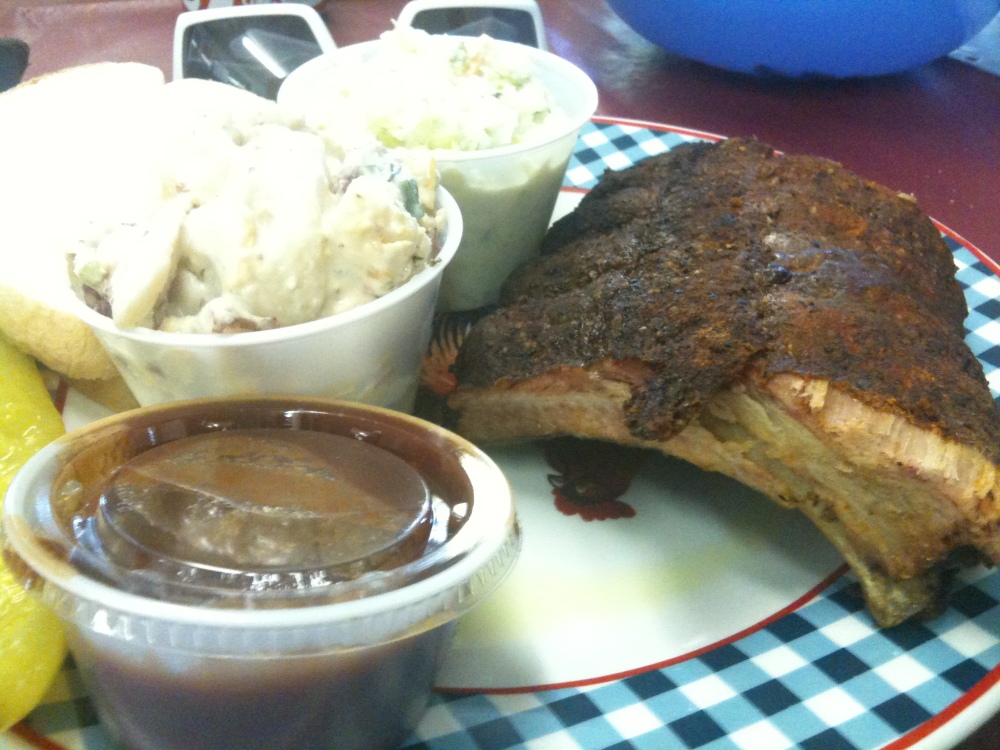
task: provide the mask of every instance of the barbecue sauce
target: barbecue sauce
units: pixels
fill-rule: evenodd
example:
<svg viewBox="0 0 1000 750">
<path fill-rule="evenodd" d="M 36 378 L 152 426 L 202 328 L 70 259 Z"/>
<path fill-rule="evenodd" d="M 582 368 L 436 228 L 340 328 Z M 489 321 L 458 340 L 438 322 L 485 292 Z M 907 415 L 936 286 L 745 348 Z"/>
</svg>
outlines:
<svg viewBox="0 0 1000 750">
<path fill-rule="evenodd" d="M 466 584 L 458 579 L 426 597 L 424 582 L 450 570 L 469 550 L 453 541 L 465 529 L 476 501 L 470 474 L 478 465 L 451 439 L 406 418 L 323 403 L 249 399 L 218 407 L 201 401 L 121 415 L 68 447 L 44 500 L 50 511 L 40 530 L 67 579 L 113 589 L 96 608 L 68 620 L 67 636 L 79 671 L 103 723 L 120 746 L 129 750 L 392 750 L 405 740 L 426 706 L 439 660 L 454 630 L 456 595 Z"/>
<path fill-rule="evenodd" d="M 452 623 L 392 642 L 350 650 L 273 659 L 264 654 L 255 659 L 199 658 L 180 670 L 167 670 L 123 654 L 96 653 L 78 660 L 84 681 L 101 689 L 91 691 L 103 724 L 125 750 L 387 750 L 401 746 L 426 708 L 437 664 L 454 627 Z M 75 653 L 86 654 L 91 646 L 86 642 L 73 643 Z"/>
<path fill-rule="evenodd" d="M 228 589 L 255 591 L 314 587 L 356 578 L 371 571 L 397 566 L 418 558 L 425 549 L 433 519 L 430 493 L 420 474 L 399 457 L 363 441 L 316 431 L 263 428 L 209 432 L 161 444 L 130 459 L 110 478 L 100 495 L 90 527 L 114 568 L 128 571 L 149 570 L 169 584 L 182 581 Z"/>
</svg>

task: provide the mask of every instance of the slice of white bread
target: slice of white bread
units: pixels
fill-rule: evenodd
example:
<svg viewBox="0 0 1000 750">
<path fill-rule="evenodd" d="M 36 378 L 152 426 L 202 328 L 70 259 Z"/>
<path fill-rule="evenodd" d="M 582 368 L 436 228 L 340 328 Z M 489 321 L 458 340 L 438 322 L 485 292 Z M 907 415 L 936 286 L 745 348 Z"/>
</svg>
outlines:
<svg viewBox="0 0 1000 750">
<path fill-rule="evenodd" d="M 157 95 L 165 80 L 159 68 L 135 63 L 100 63 L 66 69 L 28 81 L 0 95 L 0 264 L 0 329 L 23 349 L 54 370 L 74 378 L 115 378 L 115 369 L 90 329 L 71 312 L 75 300 L 66 271 L 66 252 L 75 240 L 74 233 L 108 202 L 128 202 L 145 199 L 135 184 L 144 184 L 142 172 L 145 153 L 156 146 L 143 138 L 142 116 L 150 97 Z"/>
</svg>

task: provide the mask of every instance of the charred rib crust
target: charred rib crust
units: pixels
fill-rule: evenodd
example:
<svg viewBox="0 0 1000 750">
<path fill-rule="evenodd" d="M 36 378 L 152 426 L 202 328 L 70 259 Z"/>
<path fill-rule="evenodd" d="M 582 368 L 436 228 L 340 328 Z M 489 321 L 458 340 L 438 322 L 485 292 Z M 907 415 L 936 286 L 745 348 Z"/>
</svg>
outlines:
<svg viewBox="0 0 1000 750">
<path fill-rule="evenodd" d="M 760 142 L 733 138 L 719 144 L 687 144 L 621 172 L 610 172 L 581 203 L 581 208 L 553 227 L 542 258 L 516 271 L 504 288 L 501 309 L 474 326 L 459 355 L 455 370 L 461 384 L 482 388 L 504 381 L 522 382 L 559 365 L 586 367 L 605 360 L 637 360 L 653 375 L 634 386 L 626 417 L 637 438 L 663 440 L 683 428 L 709 396 L 738 379 L 751 364 L 765 374 L 792 372 L 824 379 L 874 408 L 893 411 L 918 426 L 975 446 L 994 462 L 1000 455 L 1000 424 L 979 363 L 964 344 L 965 299 L 954 275 L 953 256 L 935 227 L 912 200 L 856 176 L 832 162 L 814 157 L 779 155 Z"/>
</svg>

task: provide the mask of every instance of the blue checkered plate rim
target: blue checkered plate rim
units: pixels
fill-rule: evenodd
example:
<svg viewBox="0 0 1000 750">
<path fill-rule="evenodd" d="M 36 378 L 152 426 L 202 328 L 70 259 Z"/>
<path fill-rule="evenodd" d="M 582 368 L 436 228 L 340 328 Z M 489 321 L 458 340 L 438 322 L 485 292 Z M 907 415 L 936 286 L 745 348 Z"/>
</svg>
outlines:
<svg viewBox="0 0 1000 750">
<path fill-rule="evenodd" d="M 578 679 L 546 681 L 519 687 L 444 688 L 434 695 L 428 712 L 405 747 L 409 750 L 595 750 L 801 748 L 808 750 L 949 749 L 1000 710 L 1000 572 L 980 568 L 964 572 L 957 582 L 947 610 L 932 622 L 915 622 L 884 630 L 877 629 L 863 606 L 857 583 L 839 563 L 785 605 L 713 642 L 639 666 Z M 584 127 L 566 173 L 564 189 L 579 193 L 591 188 L 606 169 L 620 169 L 685 142 L 720 139 L 717 135 L 664 125 L 600 117 Z M 111 750 L 114 746 L 101 729 L 92 705 L 69 663 L 41 706 L 11 731 L 0 736 L 0 750 L 27 748 Z M 981 361 L 995 399 L 1000 391 L 1000 268 L 952 230 L 937 224 L 955 257 L 957 277 L 968 300 L 967 342 Z"/>
</svg>

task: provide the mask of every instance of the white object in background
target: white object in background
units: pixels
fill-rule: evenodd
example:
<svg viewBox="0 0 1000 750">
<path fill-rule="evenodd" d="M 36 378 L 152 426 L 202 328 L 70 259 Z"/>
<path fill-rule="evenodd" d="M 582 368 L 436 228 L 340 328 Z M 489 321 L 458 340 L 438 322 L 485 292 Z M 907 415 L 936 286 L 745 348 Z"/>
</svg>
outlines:
<svg viewBox="0 0 1000 750">
<path fill-rule="evenodd" d="M 190 11 L 212 9 L 228 8 L 240 5 L 244 6 L 249 5 L 265 6 L 274 3 L 282 3 L 286 0 L 183 0 L 185 8 Z M 303 4 L 310 6 L 317 6 L 323 0 L 287 0 L 287 2 Z"/>
<path fill-rule="evenodd" d="M 179 14 L 175 26 L 173 45 L 173 79 L 177 80 L 186 77 L 185 61 L 190 49 L 193 32 L 198 25 L 221 22 L 244 21 L 247 25 L 243 36 L 252 42 L 249 31 L 267 32 L 270 18 L 279 23 L 281 17 L 297 18 L 304 22 L 312 37 L 306 41 L 314 48 L 315 54 L 324 53 L 336 49 L 336 45 L 322 18 L 315 9 L 306 4 L 277 2 L 264 5 L 251 4 L 239 6 L 217 7 L 213 5 L 207 9 L 192 10 Z M 261 66 L 270 70 L 269 61 L 261 59 Z M 212 59 L 213 64 L 226 63 L 225 59 Z M 281 79 L 292 71 L 288 70 L 277 77 Z M 248 54 L 254 54 L 253 49 L 247 48 Z M 189 4 L 197 0 L 186 0 Z M 210 4 L 216 0 L 208 0 Z"/>
<path fill-rule="evenodd" d="M 545 31 L 540 9 L 535 0 L 412 0 L 401 10 L 396 25 L 419 28 L 432 33 L 455 33 L 474 36 L 484 33 L 495 38 L 512 41 L 547 50 Z"/>
</svg>

